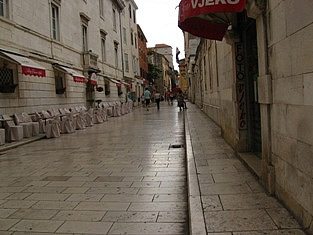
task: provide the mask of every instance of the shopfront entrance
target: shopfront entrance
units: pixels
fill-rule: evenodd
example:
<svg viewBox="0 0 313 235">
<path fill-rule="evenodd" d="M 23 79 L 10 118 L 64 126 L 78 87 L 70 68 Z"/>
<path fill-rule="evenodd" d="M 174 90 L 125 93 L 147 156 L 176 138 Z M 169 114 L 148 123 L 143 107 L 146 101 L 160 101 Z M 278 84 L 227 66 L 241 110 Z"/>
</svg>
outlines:
<svg viewBox="0 0 313 235">
<path fill-rule="evenodd" d="M 247 146 L 245 149 L 249 152 L 251 152 L 261 158 L 262 152 L 261 127 L 260 105 L 258 98 L 258 52 L 257 43 L 256 22 L 254 19 L 247 17 L 246 11 L 242 13 L 238 14 L 237 22 L 238 24 L 238 28 L 241 33 L 240 38 L 241 43 L 240 43 L 242 51 L 241 51 L 243 59 L 241 68 L 243 71 L 241 92 L 245 93 L 244 97 L 242 96 L 239 98 L 245 99 L 244 104 L 246 110 L 245 112 L 245 125 L 247 140 L 246 144 Z M 238 65 L 237 68 L 238 71 Z"/>
</svg>

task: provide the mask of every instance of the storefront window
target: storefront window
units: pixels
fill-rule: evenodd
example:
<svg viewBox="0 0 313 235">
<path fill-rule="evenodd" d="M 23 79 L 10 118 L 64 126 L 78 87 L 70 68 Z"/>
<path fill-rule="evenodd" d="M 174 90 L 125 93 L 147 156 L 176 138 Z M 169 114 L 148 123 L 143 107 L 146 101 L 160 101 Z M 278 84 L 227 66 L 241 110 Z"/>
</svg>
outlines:
<svg viewBox="0 0 313 235">
<path fill-rule="evenodd" d="M 56 94 L 64 94 L 66 89 L 65 82 L 65 73 L 60 71 L 55 70 L 55 84 Z"/>
<path fill-rule="evenodd" d="M 0 16 L 4 17 L 8 17 L 8 0 L 0 0 Z"/>
</svg>

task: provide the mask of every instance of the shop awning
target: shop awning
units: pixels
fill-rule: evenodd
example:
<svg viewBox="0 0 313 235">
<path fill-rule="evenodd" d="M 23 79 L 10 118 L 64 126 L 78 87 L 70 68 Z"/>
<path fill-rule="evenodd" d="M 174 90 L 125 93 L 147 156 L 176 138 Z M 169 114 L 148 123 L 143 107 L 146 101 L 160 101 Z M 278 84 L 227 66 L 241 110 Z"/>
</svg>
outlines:
<svg viewBox="0 0 313 235">
<path fill-rule="evenodd" d="M 246 0 L 182 0 L 179 5 L 179 20 L 178 25 L 182 30 L 190 33 L 196 36 L 208 39 L 215 40 L 222 40 L 225 34 L 227 29 L 231 23 L 231 20 L 234 14 L 234 13 L 241 12 L 244 10 L 246 4 Z"/>
<path fill-rule="evenodd" d="M 86 78 L 80 73 L 72 69 L 62 66 L 58 64 L 54 64 L 53 66 L 55 69 L 60 70 L 73 76 L 73 80 L 76 82 L 80 83 L 84 83 L 86 82 Z"/>
<path fill-rule="evenodd" d="M 115 84 L 116 84 L 117 87 L 121 87 L 122 82 L 120 82 L 120 81 L 108 76 L 109 75 L 99 74 L 101 76 L 105 78 L 103 79 L 107 79 L 106 80 L 111 82 Z"/>
<path fill-rule="evenodd" d="M 110 81 L 116 84 L 117 87 L 121 87 L 121 82 L 115 79 L 111 78 L 109 78 Z"/>
<path fill-rule="evenodd" d="M 21 65 L 22 69 L 22 74 L 27 75 L 33 76 L 44 77 L 46 76 L 46 72 L 45 68 L 40 65 L 31 59 L 27 57 L 22 56 L 6 52 L 1 51 L 0 54 L 8 58 Z"/>
<path fill-rule="evenodd" d="M 92 73 L 92 74 L 89 80 L 88 79 L 88 84 L 95 86 L 97 86 L 97 75 L 94 73 Z"/>
<path fill-rule="evenodd" d="M 121 81 L 122 84 L 130 88 L 131 88 L 132 84 L 128 83 L 124 81 Z"/>
</svg>

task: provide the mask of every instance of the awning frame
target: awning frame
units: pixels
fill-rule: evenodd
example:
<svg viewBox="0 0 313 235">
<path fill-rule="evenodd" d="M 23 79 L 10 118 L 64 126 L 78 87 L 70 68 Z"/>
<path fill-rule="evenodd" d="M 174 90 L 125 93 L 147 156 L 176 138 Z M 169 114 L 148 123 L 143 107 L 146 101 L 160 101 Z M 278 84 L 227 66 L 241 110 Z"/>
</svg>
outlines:
<svg viewBox="0 0 313 235">
<path fill-rule="evenodd" d="M 11 61 L 13 63 L 19 64 L 21 67 L 23 76 L 24 75 L 31 76 L 46 77 L 46 69 L 33 60 L 28 57 L 12 52 L 1 50 L 0 51 L 0 55 L 3 59 Z"/>
<path fill-rule="evenodd" d="M 78 83 L 86 83 L 86 77 L 82 74 L 81 74 L 73 69 L 71 68 L 66 67 L 66 66 L 55 63 L 54 65 L 53 63 L 53 68 L 54 68 L 61 71 L 66 73 L 72 76 L 74 81 Z"/>
</svg>

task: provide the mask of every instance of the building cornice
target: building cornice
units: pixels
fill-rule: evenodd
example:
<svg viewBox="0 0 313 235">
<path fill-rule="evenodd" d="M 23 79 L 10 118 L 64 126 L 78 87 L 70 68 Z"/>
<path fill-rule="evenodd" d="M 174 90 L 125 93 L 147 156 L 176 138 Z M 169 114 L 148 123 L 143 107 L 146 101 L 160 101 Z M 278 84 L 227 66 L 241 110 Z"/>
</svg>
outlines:
<svg viewBox="0 0 313 235">
<path fill-rule="evenodd" d="M 119 8 L 121 10 L 123 10 L 125 7 L 126 6 L 123 0 L 112 0 L 112 2 L 116 4 Z"/>
<path fill-rule="evenodd" d="M 128 0 L 126 1 L 130 1 L 132 5 L 133 5 L 136 10 L 138 10 L 138 7 L 134 0 Z"/>
</svg>

